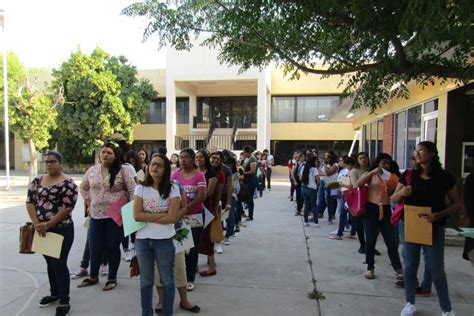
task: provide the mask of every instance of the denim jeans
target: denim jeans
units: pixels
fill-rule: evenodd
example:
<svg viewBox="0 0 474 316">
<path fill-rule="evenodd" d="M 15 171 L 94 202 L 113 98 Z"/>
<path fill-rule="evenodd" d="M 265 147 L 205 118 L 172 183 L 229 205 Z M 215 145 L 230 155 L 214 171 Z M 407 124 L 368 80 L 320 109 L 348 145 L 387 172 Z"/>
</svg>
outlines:
<svg viewBox="0 0 474 316">
<path fill-rule="evenodd" d="M 317 202 L 317 189 L 309 188 L 308 187 L 303 185 L 301 189 L 302 189 L 302 193 L 304 200 L 304 212 L 303 216 L 304 218 L 304 222 L 307 223 L 308 221 L 308 215 L 309 211 L 311 211 L 313 215 L 313 220 L 317 225 L 318 221 L 317 205 L 316 200 Z"/>
<path fill-rule="evenodd" d="M 230 236 L 234 235 L 234 231 L 236 222 L 236 205 L 237 203 L 235 198 L 233 196 L 232 198 L 232 203 L 231 207 L 229 211 L 229 215 L 226 221 L 226 232 L 225 236 L 226 238 L 230 238 Z"/>
<path fill-rule="evenodd" d="M 331 195 L 331 189 L 327 188 L 325 190 L 325 197 L 326 203 L 328 210 L 328 220 L 332 220 L 335 219 L 335 215 L 337 207 L 337 202 L 338 196 L 336 195 Z"/>
<path fill-rule="evenodd" d="M 321 180 L 319 186 L 318 185 L 317 202 L 317 206 L 318 214 L 324 214 L 324 212 L 327 206 L 325 195 L 325 191 L 326 189 L 324 180 Z"/>
<path fill-rule="evenodd" d="M 90 276 L 97 279 L 100 265 L 103 262 L 102 257 L 105 250 L 107 251 L 107 254 L 109 266 L 108 280 L 115 280 L 120 263 L 121 256 L 120 245 L 123 238 L 123 229 L 116 224 L 111 218 L 97 219 L 91 218 L 88 234 L 90 254 Z"/>
<path fill-rule="evenodd" d="M 197 227 L 191 228 L 192 238 L 193 236 L 194 247 L 189 250 L 185 257 L 187 278 L 188 282 L 195 282 L 196 271 L 198 263 L 199 253 L 199 247 L 202 231 L 203 233 L 203 227 Z"/>
<path fill-rule="evenodd" d="M 422 283 L 421 281 L 420 287 L 424 289 L 430 289 L 431 291 L 432 285 L 432 280 L 431 276 L 427 262 L 425 249 L 423 247 L 424 270 L 424 273 Z M 404 243 L 404 221 L 400 220 L 398 224 L 399 238 L 400 244 L 402 244 L 402 257 L 405 263 L 406 260 L 405 257 L 405 253 L 403 245 Z"/>
<path fill-rule="evenodd" d="M 338 212 L 340 217 L 338 230 L 337 233 L 338 236 L 343 236 L 343 233 L 347 222 L 347 218 L 349 214 L 348 210 L 345 206 L 345 202 L 343 198 L 341 197 L 339 198 L 338 199 Z M 355 233 L 354 224 L 353 222 L 352 226 L 353 224 L 351 231 L 351 235 L 354 235 L 353 232 Z"/>
<path fill-rule="evenodd" d="M 301 212 L 302 208 L 303 208 L 304 200 L 302 193 L 302 185 L 301 183 L 297 183 L 295 190 L 296 192 L 296 198 L 297 208 L 297 212 Z"/>
<path fill-rule="evenodd" d="M 250 197 L 248 201 L 246 201 L 248 206 L 249 212 L 249 218 L 253 219 L 254 211 L 254 195 L 256 190 L 257 184 L 257 177 L 255 176 L 256 177 L 252 177 L 245 181 L 244 184 L 246 187 L 249 193 Z"/>
<path fill-rule="evenodd" d="M 235 220 L 235 224 L 237 225 L 241 222 L 242 218 L 242 214 L 244 214 L 244 211 L 243 206 L 241 201 L 236 200 L 236 205 Z"/>
<path fill-rule="evenodd" d="M 172 237 L 168 239 L 136 239 L 136 251 L 140 274 L 140 288 L 141 300 L 142 316 L 154 316 L 153 304 L 154 272 L 154 264 L 156 263 L 159 272 L 161 284 L 163 291 L 163 310 L 162 315 L 173 315 L 173 310 L 175 293 L 174 276 L 175 252 L 175 248 Z"/>
<path fill-rule="evenodd" d="M 382 220 L 379 220 L 379 206 L 372 203 L 367 203 L 367 212 L 362 217 L 366 238 L 366 261 L 368 265 L 368 270 L 374 270 L 374 263 L 375 247 L 379 231 L 381 231 L 393 269 L 398 272 L 402 270 L 402 267 L 399 256 L 397 238 L 394 226 L 390 223 L 391 213 L 390 205 L 383 205 L 383 216 Z"/>
<path fill-rule="evenodd" d="M 86 239 L 82 259 L 80 265 L 81 268 L 86 269 L 89 267 L 90 259 L 89 240 L 87 236 Z M 105 250 L 102 256 L 102 263 L 100 264 L 107 265 L 107 253 Z"/>
<path fill-rule="evenodd" d="M 290 186 L 290 196 L 292 200 L 294 196 L 294 194 L 296 187 L 292 179 L 291 175 L 289 176 Z"/>
<path fill-rule="evenodd" d="M 48 231 L 53 232 L 63 236 L 64 238 L 59 259 L 48 256 L 44 256 L 47 264 L 47 270 L 50 287 L 51 296 L 59 296 L 59 303 L 64 305 L 69 303 L 70 299 L 69 297 L 70 289 L 70 277 L 67 263 L 68 255 L 72 246 L 74 238 L 74 224 L 70 224 L 63 227 L 54 227 Z"/>
<path fill-rule="evenodd" d="M 405 267 L 404 271 L 405 291 L 406 301 L 412 304 L 415 304 L 416 287 L 416 280 L 420 257 L 420 250 L 422 247 L 425 252 L 425 259 L 434 284 L 437 292 L 440 306 L 443 312 L 451 312 L 451 304 L 449 296 L 448 286 L 444 266 L 444 255 L 445 237 L 444 226 L 439 226 L 433 225 L 433 246 L 417 244 L 408 242 L 404 242 L 404 251 Z"/>
</svg>

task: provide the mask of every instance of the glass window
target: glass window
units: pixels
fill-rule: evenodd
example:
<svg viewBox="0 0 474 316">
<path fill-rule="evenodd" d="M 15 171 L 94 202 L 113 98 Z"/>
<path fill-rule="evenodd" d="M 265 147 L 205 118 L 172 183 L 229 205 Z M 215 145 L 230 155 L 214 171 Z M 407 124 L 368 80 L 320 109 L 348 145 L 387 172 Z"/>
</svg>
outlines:
<svg viewBox="0 0 474 316">
<path fill-rule="evenodd" d="M 176 101 L 176 120 L 177 124 L 188 124 L 189 122 L 189 99 L 187 98 L 177 98 Z"/>
<path fill-rule="evenodd" d="M 416 148 L 416 143 L 420 142 L 421 130 L 421 109 L 422 111 L 421 105 L 408 109 L 407 123 L 408 129 L 407 146 L 406 157 L 405 155 L 406 161 L 405 166 L 410 166 L 411 157 L 413 152 Z"/>
<path fill-rule="evenodd" d="M 144 116 L 145 116 L 145 120 L 144 124 L 165 124 L 166 122 L 166 102 L 164 98 L 162 99 L 158 99 L 150 103 L 150 104 L 149 108 L 145 111 Z"/>
<path fill-rule="evenodd" d="M 406 128 L 406 112 L 402 112 L 395 115 L 395 138 L 394 145 L 395 143 L 394 154 L 394 159 L 398 164 L 401 169 L 405 169 L 405 150 Z"/>
<path fill-rule="evenodd" d="M 295 97 L 274 97 L 272 101 L 272 122 L 295 122 Z"/>
<path fill-rule="evenodd" d="M 314 122 L 319 119 L 318 118 L 317 116 L 318 112 L 318 102 L 317 98 L 313 97 L 298 97 L 297 100 L 297 121 L 300 122 Z"/>
<path fill-rule="evenodd" d="M 438 110 L 438 99 L 436 99 L 431 101 L 430 101 L 424 104 L 424 114 L 430 113 Z"/>
</svg>

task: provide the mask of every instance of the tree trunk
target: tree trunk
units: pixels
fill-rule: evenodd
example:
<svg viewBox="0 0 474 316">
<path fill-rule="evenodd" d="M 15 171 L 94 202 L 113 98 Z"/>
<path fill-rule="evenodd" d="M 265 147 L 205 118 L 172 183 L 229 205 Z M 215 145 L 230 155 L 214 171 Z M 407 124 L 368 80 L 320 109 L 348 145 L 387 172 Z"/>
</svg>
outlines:
<svg viewBox="0 0 474 316">
<path fill-rule="evenodd" d="M 29 181 L 31 182 L 33 178 L 37 175 L 37 159 L 36 148 L 34 143 L 32 139 L 29 139 L 27 143 L 28 143 L 29 152 L 30 156 L 29 171 Z"/>
</svg>

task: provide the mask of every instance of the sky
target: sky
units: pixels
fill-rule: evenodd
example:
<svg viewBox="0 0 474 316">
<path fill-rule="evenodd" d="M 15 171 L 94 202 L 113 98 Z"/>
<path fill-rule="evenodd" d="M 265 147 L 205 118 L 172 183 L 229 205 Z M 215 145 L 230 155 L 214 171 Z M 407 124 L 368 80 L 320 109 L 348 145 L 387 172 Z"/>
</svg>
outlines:
<svg viewBox="0 0 474 316">
<path fill-rule="evenodd" d="M 7 49 L 15 52 L 26 67 L 56 68 L 69 58 L 70 54 L 80 47 L 82 51 L 89 54 L 95 47 L 100 47 L 112 55 L 125 55 L 129 61 L 139 69 L 147 69 L 166 68 L 166 55 L 165 50 L 157 51 L 157 38 L 150 38 L 146 43 L 142 42 L 143 31 L 147 22 L 139 18 L 133 18 L 119 15 L 122 9 L 140 0 L 0 0 L 0 9 L 4 9 L 6 13 L 5 26 L 5 34 L 0 37 L 0 48 L 5 45 Z"/>
</svg>

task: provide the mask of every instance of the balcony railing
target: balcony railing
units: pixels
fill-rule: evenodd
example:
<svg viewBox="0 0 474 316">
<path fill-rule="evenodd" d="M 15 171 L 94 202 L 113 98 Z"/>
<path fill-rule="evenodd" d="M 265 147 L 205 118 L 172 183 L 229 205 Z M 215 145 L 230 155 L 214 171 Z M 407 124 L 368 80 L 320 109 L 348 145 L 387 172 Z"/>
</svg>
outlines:
<svg viewBox="0 0 474 316">
<path fill-rule="evenodd" d="M 177 150 L 181 150 L 187 148 L 191 148 L 197 150 L 201 149 L 205 149 L 211 146 L 214 146 L 220 150 L 226 149 L 233 150 L 241 150 L 244 146 L 249 145 L 254 148 L 256 147 L 257 135 L 237 135 L 234 140 L 233 135 L 212 135 L 207 142 L 207 135 L 182 135 L 180 136 L 175 136 L 175 146 Z"/>
<path fill-rule="evenodd" d="M 243 128 L 248 129 L 257 127 L 257 122 L 251 122 L 250 117 L 230 117 L 230 122 L 222 123 L 218 120 L 214 120 L 215 128 L 233 128 L 236 122 L 238 128 Z M 193 128 L 200 129 L 209 129 L 212 121 L 210 117 L 206 116 L 193 116 Z"/>
</svg>

